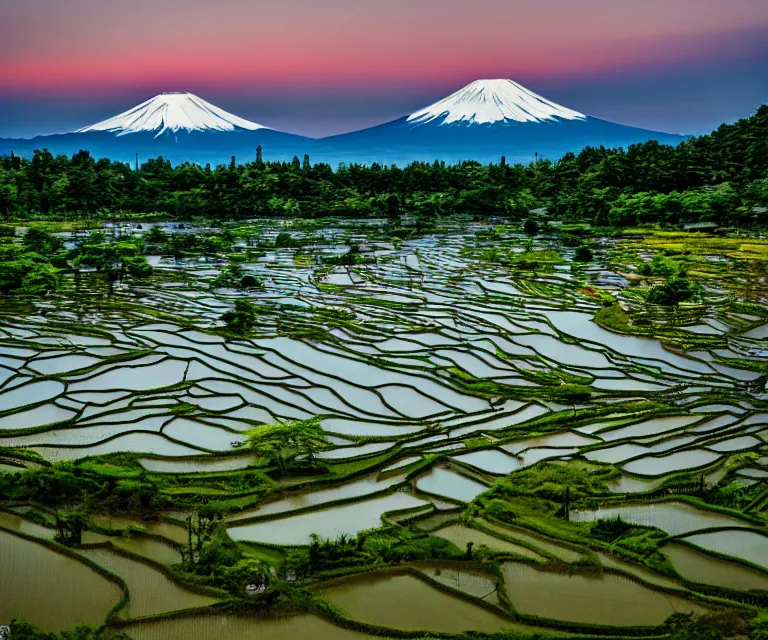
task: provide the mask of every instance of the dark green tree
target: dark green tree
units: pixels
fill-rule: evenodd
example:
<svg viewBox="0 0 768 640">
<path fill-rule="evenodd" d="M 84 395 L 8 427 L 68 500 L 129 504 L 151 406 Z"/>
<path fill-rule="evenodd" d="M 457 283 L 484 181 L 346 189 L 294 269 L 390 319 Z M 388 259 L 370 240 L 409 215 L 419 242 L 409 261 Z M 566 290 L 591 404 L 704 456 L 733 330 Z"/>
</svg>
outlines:
<svg viewBox="0 0 768 640">
<path fill-rule="evenodd" d="M 531 235 L 536 235 L 539 231 L 539 226 L 536 220 L 529 218 L 524 221 L 523 225 L 523 229 L 526 234 Z"/>
<path fill-rule="evenodd" d="M 51 256 L 57 253 L 63 249 L 64 243 L 63 239 L 45 231 L 33 227 L 28 229 L 22 240 L 23 247 L 26 252 L 33 252 L 45 256 Z"/>
<path fill-rule="evenodd" d="M 235 564 L 224 571 L 224 579 L 228 587 L 231 592 L 241 596 L 249 595 L 249 588 L 257 592 L 261 591 L 267 588 L 270 582 L 271 574 L 268 566 L 264 561 L 248 558 L 239 561 Z"/>
<path fill-rule="evenodd" d="M 665 284 L 654 287 L 649 291 L 645 301 L 649 304 L 668 306 L 677 306 L 683 302 L 700 301 L 702 297 L 703 291 L 702 287 L 697 283 L 691 281 L 684 277 L 672 277 Z"/>
<path fill-rule="evenodd" d="M 79 510 L 69 510 L 56 513 L 56 537 L 57 541 L 67 544 L 81 545 L 82 541 L 82 533 L 86 529 L 88 521 L 87 515 L 83 512 Z"/>
<path fill-rule="evenodd" d="M 225 322 L 227 329 L 233 332 L 243 334 L 251 331 L 256 324 L 258 313 L 258 308 L 252 303 L 244 299 L 237 299 L 234 304 L 234 309 L 226 312 L 221 316 L 221 320 Z"/>
<path fill-rule="evenodd" d="M 299 456 L 305 457 L 310 464 L 314 464 L 316 455 L 321 449 L 327 447 L 329 443 L 318 418 L 308 420 L 287 422 L 268 426 L 257 427 L 247 432 L 247 443 L 249 448 L 256 453 L 269 459 L 270 463 L 276 465 L 281 474 L 285 473 L 288 464 Z"/>
<path fill-rule="evenodd" d="M 574 253 L 574 260 L 577 262 L 592 262 L 593 258 L 593 254 L 589 246 L 585 245 L 581 245 L 577 247 Z"/>
</svg>

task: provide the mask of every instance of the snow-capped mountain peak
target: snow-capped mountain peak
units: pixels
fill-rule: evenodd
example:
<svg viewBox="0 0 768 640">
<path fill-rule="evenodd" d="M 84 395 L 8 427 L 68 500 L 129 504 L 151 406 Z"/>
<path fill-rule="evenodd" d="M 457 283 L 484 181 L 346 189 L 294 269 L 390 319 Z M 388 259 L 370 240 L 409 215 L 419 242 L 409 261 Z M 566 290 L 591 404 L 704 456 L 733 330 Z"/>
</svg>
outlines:
<svg viewBox="0 0 768 640">
<path fill-rule="evenodd" d="M 587 116 L 557 104 L 527 89 L 514 81 L 506 79 L 481 79 L 473 82 L 445 98 L 408 116 L 406 120 L 416 126 L 430 123 L 441 125 L 458 125 L 489 124 L 511 122 L 531 123 L 550 122 L 558 120 L 586 120 Z"/>
<path fill-rule="evenodd" d="M 166 131 L 227 131 L 267 129 L 263 126 L 236 116 L 188 92 L 166 92 L 158 95 L 130 109 L 111 118 L 77 130 L 77 133 L 100 131 L 112 132 L 118 136 L 140 132 L 157 132 L 157 137 Z"/>
</svg>

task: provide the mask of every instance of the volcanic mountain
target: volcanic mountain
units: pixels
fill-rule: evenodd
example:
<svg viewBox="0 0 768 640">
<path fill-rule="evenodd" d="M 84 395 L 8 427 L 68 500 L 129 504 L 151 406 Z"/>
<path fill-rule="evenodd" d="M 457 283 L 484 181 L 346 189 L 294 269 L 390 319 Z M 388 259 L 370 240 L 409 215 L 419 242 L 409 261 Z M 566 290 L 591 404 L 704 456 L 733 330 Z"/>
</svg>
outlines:
<svg viewBox="0 0 768 640">
<path fill-rule="evenodd" d="M 617 147 L 652 140 L 675 145 L 684 140 L 685 136 L 658 132 L 617 124 L 586 115 L 555 103 L 508 79 L 485 79 L 475 81 L 445 98 L 402 118 L 378 126 L 324 139 L 326 151 L 342 159 L 381 163 L 442 160 L 453 162 L 462 160 L 497 161 L 504 154 L 509 161 L 527 162 L 537 155 L 556 159 L 568 151 L 577 152 L 587 146 Z"/>
<path fill-rule="evenodd" d="M 81 150 L 88 150 L 94 157 L 107 157 L 113 160 L 133 163 L 138 153 L 140 160 L 161 156 L 175 164 L 186 161 L 216 164 L 229 162 L 234 155 L 238 161 L 255 160 L 257 146 L 263 146 L 264 159 L 277 160 L 289 160 L 295 155 L 300 156 L 314 149 L 315 141 L 309 138 L 278 131 L 232 114 L 189 92 L 170 92 L 160 94 L 124 112 L 97 123 L 81 128 L 74 132 L 26 139 L 0 139 L 0 154 L 14 151 L 17 155 L 30 156 L 34 150 L 46 148 L 53 153 L 71 155 Z"/>
<path fill-rule="evenodd" d="M 250 131 L 268 128 L 262 125 L 243 119 L 223 110 L 191 93 L 183 92 L 166 92 L 158 95 L 129 110 L 101 122 L 79 129 L 76 133 L 84 133 L 98 131 L 107 131 L 118 136 L 141 132 L 155 132 L 157 138 L 167 131 L 175 133 L 181 131 Z"/>
<path fill-rule="evenodd" d="M 133 163 L 137 153 L 141 161 L 161 156 L 175 164 L 187 161 L 212 164 L 229 163 L 233 155 L 239 163 L 255 159 L 257 146 L 262 146 L 264 160 L 288 160 L 309 153 L 314 161 L 401 164 L 439 159 L 450 163 L 465 160 L 497 162 L 503 154 L 511 162 L 528 162 L 538 156 L 556 159 L 569 151 L 577 152 L 587 146 L 617 147 L 652 140 L 677 145 L 685 136 L 657 132 L 616 124 L 583 114 L 555 103 L 510 80 L 476 80 L 451 95 L 409 115 L 379 126 L 318 140 L 278 131 L 232 114 L 191 93 L 173 92 L 160 94 L 124 112 L 71 133 L 25 139 L 0 139 L 0 154 L 10 153 L 30 157 L 35 149 L 46 148 L 53 153 L 71 155 L 81 150 L 89 150 L 93 156 Z"/>
</svg>

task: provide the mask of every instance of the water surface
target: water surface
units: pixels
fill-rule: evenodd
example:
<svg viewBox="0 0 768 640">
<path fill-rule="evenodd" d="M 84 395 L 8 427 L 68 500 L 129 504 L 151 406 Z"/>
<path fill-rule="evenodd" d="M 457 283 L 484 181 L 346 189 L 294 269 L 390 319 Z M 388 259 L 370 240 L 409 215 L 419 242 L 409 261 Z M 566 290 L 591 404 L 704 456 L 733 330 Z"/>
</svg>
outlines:
<svg viewBox="0 0 768 640">
<path fill-rule="evenodd" d="M 190 640 L 195 638 L 217 640 L 362 640 L 371 636 L 333 625 L 320 617 L 306 614 L 281 618 L 271 618 L 252 616 L 237 616 L 230 614 L 214 614 L 210 615 L 200 615 L 131 624 L 124 629 L 132 640 Z"/>
<path fill-rule="evenodd" d="M 56 552 L 40 544 L 0 531 L 0 566 L 2 570 L 0 578 L 0 619 L 5 623 L 14 618 L 23 618 L 46 630 L 55 630 L 72 627 L 79 623 L 86 623 L 98 626 L 103 623 L 108 612 L 121 598 L 122 592 L 119 586 L 99 574 L 82 562 Z"/>
<path fill-rule="evenodd" d="M 689 581 L 739 590 L 757 590 L 768 591 L 768 574 L 706 554 L 679 543 L 672 542 L 667 544 L 662 548 L 662 552 L 669 558 L 677 572 Z"/>
<path fill-rule="evenodd" d="M 520 628 L 520 626 L 480 607 L 438 590 L 412 576 L 404 575 L 372 574 L 347 579 L 344 583 L 320 590 L 322 595 L 341 608 L 352 618 L 369 624 L 407 630 L 429 630 L 448 633 L 459 633 L 466 630 L 472 630 L 490 633 L 504 629 Z"/>
<path fill-rule="evenodd" d="M 505 577 L 507 592 L 513 605 L 520 613 L 570 622 L 614 626 L 659 626 L 674 612 L 686 613 L 702 610 L 692 603 L 677 597 L 655 591 L 629 579 L 612 574 L 571 574 L 538 570 L 530 566 L 517 563 L 505 563 L 502 568 Z"/>
</svg>

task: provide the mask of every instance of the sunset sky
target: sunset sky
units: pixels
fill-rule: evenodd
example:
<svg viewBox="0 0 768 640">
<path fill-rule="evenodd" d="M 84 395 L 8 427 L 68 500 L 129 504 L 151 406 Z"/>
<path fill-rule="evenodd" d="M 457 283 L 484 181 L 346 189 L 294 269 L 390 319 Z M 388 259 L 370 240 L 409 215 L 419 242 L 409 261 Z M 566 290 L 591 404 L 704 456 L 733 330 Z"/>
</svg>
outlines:
<svg viewBox="0 0 768 640">
<path fill-rule="evenodd" d="M 477 78 L 508 77 L 570 108 L 618 122 L 666 131 L 696 133 L 749 114 L 768 98 L 768 0 L 381 0 L 130 0 L 0 0 L 0 136 L 29 136 L 70 130 L 110 116 L 162 91 L 188 90 L 240 116 L 280 129 L 310 135 L 324 135 L 381 123 L 414 111 Z"/>
</svg>

